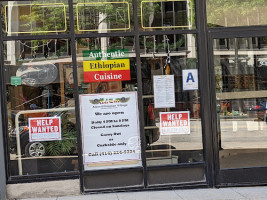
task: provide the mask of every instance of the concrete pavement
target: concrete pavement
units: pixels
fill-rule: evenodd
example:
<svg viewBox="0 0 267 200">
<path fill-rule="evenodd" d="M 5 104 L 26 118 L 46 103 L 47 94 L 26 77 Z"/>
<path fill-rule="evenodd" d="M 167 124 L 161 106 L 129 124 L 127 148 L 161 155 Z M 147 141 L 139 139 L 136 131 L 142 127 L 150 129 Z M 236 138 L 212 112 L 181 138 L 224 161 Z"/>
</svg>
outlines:
<svg viewBox="0 0 267 200">
<path fill-rule="evenodd" d="M 33 200 L 267 200 L 267 186 L 259 186 L 257 187 L 238 187 L 222 188 L 218 189 L 214 188 L 206 189 L 197 189 L 175 190 L 153 191 L 129 192 L 114 193 L 96 194 L 89 194 L 74 196 L 58 197 L 48 198 L 44 198 L 30 199 Z"/>
</svg>

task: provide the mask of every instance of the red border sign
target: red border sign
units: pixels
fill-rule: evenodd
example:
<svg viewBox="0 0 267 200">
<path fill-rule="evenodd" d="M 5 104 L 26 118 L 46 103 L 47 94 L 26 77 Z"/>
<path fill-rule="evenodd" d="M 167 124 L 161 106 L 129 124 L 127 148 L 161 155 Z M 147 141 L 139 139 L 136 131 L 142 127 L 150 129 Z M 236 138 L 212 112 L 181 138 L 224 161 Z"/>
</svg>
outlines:
<svg viewBox="0 0 267 200">
<path fill-rule="evenodd" d="M 59 117 L 44 117 L 42 118 L 29 118 L 29 140 L 30 142 L 37 141 L 48 141 L 61 140 L 61 118 Z"/>
<path fill-rule="evenodd" d="M 189 111 L 182 111 L 180 112 L 161 112 L 160 115 L 160 134 L 162 135 L 181 134 L 190 134 L 190 115 Z"/>
</svg>

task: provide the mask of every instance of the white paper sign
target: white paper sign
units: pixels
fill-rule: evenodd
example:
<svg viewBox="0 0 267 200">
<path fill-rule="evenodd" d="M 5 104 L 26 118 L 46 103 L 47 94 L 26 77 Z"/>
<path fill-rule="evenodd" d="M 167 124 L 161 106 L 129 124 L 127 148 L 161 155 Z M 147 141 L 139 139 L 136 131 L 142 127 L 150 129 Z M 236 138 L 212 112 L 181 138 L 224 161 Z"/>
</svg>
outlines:
<svg viewBox="0 0 267 200">
<path fill-rule="evenodd" d="M 119 164 L 119 165 L 123 162 L 136 161 L 136 165 L 140 163 L 141 158 L 140 151 L 139 122 L 137 100 L 137 92 L 125 92 L 123 93 L 108 93 L 96 94 L 80 95 L 80 104 L 81 120 L 83 144 L 83 150 L 84 164 L 98 166 L 104 163 L 105 168 L 110 168 L 109 164 L 113 166 Z"/>
<path fill-rule="evenodd" d="M 198 69 L 185 69 L 187 70 L 182 70 L 183 84 L 183 90 L 198 90 Z"/>
<path fill-rule="evenodd" d="M 157 108 L 166 108 L 175 107 L 175 98 L 174 79 L 174 75 L 156 75 L 158 76 L 153 76 L 154 97 L 154 107 Z"/>
</svg>

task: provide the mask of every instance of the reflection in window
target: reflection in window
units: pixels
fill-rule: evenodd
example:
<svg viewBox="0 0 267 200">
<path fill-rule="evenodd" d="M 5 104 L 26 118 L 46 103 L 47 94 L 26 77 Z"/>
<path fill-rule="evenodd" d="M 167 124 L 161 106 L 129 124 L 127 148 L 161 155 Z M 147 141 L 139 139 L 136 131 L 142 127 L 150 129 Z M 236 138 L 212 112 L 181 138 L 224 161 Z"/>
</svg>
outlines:
<svg viewBox="0 0 267 200">
<path fill-rule="evenodd" d="M 75 104 L 73 96 L 73 91 L 68 90 L 68 86 L 73 78 L 69 73 L 67 77 L 68 70 L 72 68 L 69 39 L 44 39 L 42 40 L 26 40 L 8 41 L 4 43 L 5 59 L 5 82 L 7 97 L 8 124 L 10 155 L 10 168 L 12 176 L 21 175 L 61 172 L 78 170 L 77 143 L 75 111 L 74 108 Z"/>
<path fill-rule="evenodd" d="M 178 0 L 174 0 L 163 1 L 159 0 L 157 1 L 141 1 L 140 3 L 141 27 L 144 29 L 166 29 L 176 28 L 191 29 L 194 25 L 194 1 Z"/>
<path fill-rule="evenodd" d="M 33 4 L 17 4 L 13 2 L 8 2 L 4 7 L 5 31 L 9 34 L 18 34 L 25 33 L 23 34 L 50 33 L 55 33 L 66 32 L 67 28 L 66 7 L 64 3 L 43 3 L 43 4 L 36 2 L 31 3 Z"/>
<path fill-rule="evenodd" d="M 267 25 L 267 16 L 266 12 L 267 2 L 265 1 L 257 1 L 245 0 L 241 1 L 237 0 L 226 0 L 222 1 L 218 0 L 207 0 L 207 20 L 210 27 L 223 27 L 240 26 Z"/>
<path fill-rule="evenodd" d="M 112 30 L 126 30 L 130 29 L 130 8 L 128 2 L 101 2 L 96 3 L 95 1 L 91 3 L 79 3 L 76 5 L 77 19 L 77 27 L 78 31 L 98 31 L 100 32 Z"/>
<path fill-rule="evenodd" d="M 241 50 L 254 49 L 254 50 L 261 49 L 265 49 L 267 46 L 267 37 L 257 37 L 253 38 L 227 38 L 219 39 L 215 40 L 213 44 L 213 48 L 216 50 L 233 50 L 237 48 Z"/>
<path fill-rule="evenodd" d="M 266 165 L 266 138 L 265 133 L 267 129 L 266 123 L 267 97 L 267 63 L 265 43 L 266 37 L 259 37 L 255 38 L 242 38 L 216 39 L 213 41 L 214 47 L 214 65 L 216 89 L 217 111 L 217 130 L 219 137 L 220 159 L 220 168 L 231 168 L 254 167 Z"/>
<path fill-rule="evenodd" d="M 145 131 L 147 150 L 146 148 L 147 164 L 150 165 L 160 165 L 186 163 L 203 161 L 202 148 L 201 119 L 200 116 L 200 98 L 198 89 L 186 90 L 183 87 L 183 80 L 182 73 L 187 69 L 194 71 L 198 69 L 196 53 L 196 35 L 155 35 L 153 36 L 144 36 L 140 38 L 142 70 L 143 96 L 145 127 Z M 153 91 L 153 87 L 155 87 L 155 77 L 159 77 L 174 76 L 174 90 L 175 102 L 174 107 L 156 108 L 155 105 L 155 94 Z M 175 134 L 163 134 L 160 130 L 160 121 L 163 115 L 168 113 L 176 115 L 181 113 L 178 112 L 181 112 L 185 114 L 189 112 L 190 134 L 186 131 Z M 175 130 L 179 132 L 180 126 L 175 126 Z"/>
<path fill-rule="evenodd" d="M 95 2 L 91 0 L 85 1 L 80 0 L 76 0 L 74 3 L 74 9 L 76 24 L 76 30 L 78 33 L 91 32 L 96 32 L 103 33 L 115 31 L 128 31 L 132 29 L 133 19 L 132 15 L 133 15 L 132 1 L 116 1 L 116 0 L 100 2 Z"/>
</svg>

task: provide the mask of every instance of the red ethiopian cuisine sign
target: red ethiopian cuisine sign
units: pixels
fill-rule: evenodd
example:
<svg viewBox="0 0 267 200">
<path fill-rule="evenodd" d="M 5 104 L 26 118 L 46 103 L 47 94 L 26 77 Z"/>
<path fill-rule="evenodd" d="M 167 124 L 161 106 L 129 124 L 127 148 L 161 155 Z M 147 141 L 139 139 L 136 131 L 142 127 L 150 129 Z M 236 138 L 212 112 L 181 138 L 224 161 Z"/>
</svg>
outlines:
<svg viewBox="0 0 267 200">
<path fill-rule="evenodd" d="M 29 140 L 30 142 L 37 141 L 48 141 L 61 140 L 61 121 L 60 117 L 44 117 L 42 118 L 29 118 Z"/>
<path fill-rule="evenodd" d="M 189 111 L 183 111 L 181 112 L 161 112 L 160 115 L 160 131 L 161 135 L 181 134 L 190 134 L 190 116 Z"/>
<path fill-rule="evenodd" d="M 122 81 L 131 80 L 130 71 L 130 63 L 129 59 L 119 59 L 115 60 L 107 60 L 105 61 L 101 60 L 89 61 L 85 61 L 83 62 L 84 76 L 84 82 L 103 82 L 118 81 Z"/>
</svg>

